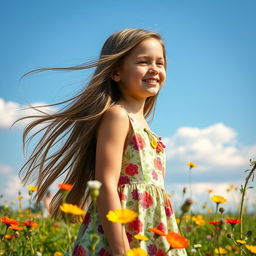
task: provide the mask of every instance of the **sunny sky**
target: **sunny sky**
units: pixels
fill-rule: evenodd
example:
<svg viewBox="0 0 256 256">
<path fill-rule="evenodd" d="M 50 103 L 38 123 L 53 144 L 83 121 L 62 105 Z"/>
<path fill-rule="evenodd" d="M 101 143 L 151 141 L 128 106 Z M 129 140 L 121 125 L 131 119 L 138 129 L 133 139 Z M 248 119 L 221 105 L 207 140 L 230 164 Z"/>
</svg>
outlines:
<svg viewBox="0 0 256 256">
<path fill-rule="evenodd" d="M 164 138 L 167 145 L 167 165 L 166 188 L 173 196 L 173 204 L 178 208 L 182 201 L 181 194 L 183 187 L 188 187 L 189 175 L 187 161 L 195 162 L 199 167 L 192 169 L 192 186 L 193 198 L 199 202 L 198 206 L 209 199 L 207 189 L 213 189 L 214 194 L 222 195 L 229 199 L 229 207 L 234 208 L 240 201 L 239 191 L 225 191 L 231 183 L 239 187 L 244 181 L 246 175 L 245 170 L 249 168 L 249 158 L 256 158 L 256 127 L 255 114 L 256 76 L 255 69 L 256 63 L 255 0 L 202 0 L 120 1 L 59 1 L 5 0 L 0 2 L 0 29 L 1 33 L 0 48 L 1 54 L 0 109 L 0 193 L 8 200 L 15 199 L 19 190 L 25 192 L 20 183 L 18 172 L 25 160 L 22 150 L 22 129 L 26 123 L 22 123 L 10 129 L 11 124 L 20 116 L 32 112 L 20 110 L 30 104 L 44 104 L 55 103 L 71 97 L 84 86 L 92 71 L 58 72 L 51 71 L 34 74 L 19 81 L 20 76 L 31 70 L 42 67 L 62 67 L 80 64 L 97 57 L 104 42 L 112 33 L 125 28 L 142 28 L 155 31 L 161 34 L 166 45 L 168 62 L 167 80 L 160 94 L 154 119 L 149 125 L 153 131 Z M 256 199 L 255 189 L 250 189 L 247 203 L 252 207 L 256 207 L 251 202 Z"/>
</svg>

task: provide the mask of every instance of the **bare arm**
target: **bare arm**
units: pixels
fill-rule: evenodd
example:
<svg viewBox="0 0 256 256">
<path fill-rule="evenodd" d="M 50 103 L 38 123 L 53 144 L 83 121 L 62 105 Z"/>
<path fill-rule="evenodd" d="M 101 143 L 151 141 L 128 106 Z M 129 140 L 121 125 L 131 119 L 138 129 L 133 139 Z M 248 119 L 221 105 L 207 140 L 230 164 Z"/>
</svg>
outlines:
<svg viewBox="0 0 256 256">
<path fill-rule="evenodd" d="M 130 249 L 128 240 L 126 235 L 122 228 L 121 224 L 111 222 L 107 220 L 106 215 L 109 210 L 113 210 L 121 208 L 121 203 L 118 195 L 117 188 L 119 178 L 121 169 L 123 149 L 125 141 L 129 128 L 129 122 L 127 114 L 122 108 L 113 107 L 105 112 L 100 124 L 97 136 L 97 138 L 95 172 L 95 179 L 100 181 L 102 185 L 97 203 L 99 215 L 103 226 L 103 228 L 111 248 L 114 256 L 122 255 L 129 249 Z M 124 238 L 125 246 L 125 251 L 124 248 L 122 236 Z"/>
</svg>

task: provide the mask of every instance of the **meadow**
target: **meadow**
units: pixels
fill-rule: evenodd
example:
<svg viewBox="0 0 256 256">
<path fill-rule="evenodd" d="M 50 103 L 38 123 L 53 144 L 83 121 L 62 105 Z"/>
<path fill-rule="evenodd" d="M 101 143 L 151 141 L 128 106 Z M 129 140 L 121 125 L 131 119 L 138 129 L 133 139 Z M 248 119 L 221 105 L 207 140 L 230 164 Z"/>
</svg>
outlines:
<svg viewBox="0 0 256 256">
<path fill-rule="evenodd" d="M 225 204 L 227 201 L 222 195 L 218 195 L 216 191 L 206 190 L 209 195 L 209 203 L 202 204 L 200 212 L 193 211 L 193 201 L 187 195 L 186 189 L 183 190 L 184 201 L 176 211 L 176 218 L 179 228 L 180 234 L 172 232 L 166 233 L 159 227 L 153 227 L 148 231 L 155 233 L 154 237 L 162 236 L 166 238 L 170 246 L 169 251 L 173 249 L 186 248 L 188 256 L 243 255 L 256 255 L 256 212 L 248 213 L 245 204 L 246 193 L 248 189 L 254 189 L 250 184 L 254 177 L 256 166 L 256 162 L 250 161 L 250 168 L 245 171 L 246 175 L 244 183 L 239 188 L 230 183 L 227 187 L 228 193 L 239 192 L 241 197 L 240 204 L 234 206 L 235 211 L 225 211 Z M 76 238 L 80 223 L 72 223 L 71 218 L 73 215 L 79 217 L 81 223 L 86 212 L 75 205 L 69 204 L 65 202 L 65 197 L 72 188 L 72 184 L 59 184 L 59 188 L 63 193 L 64 199 L 60 209 L 66 217 L 65 221 L 60 219 L 54 219 L 44 214 L 43 209 L 34 203 L 32 199 L 37 190 L 36 186 L 28 185 L 28 193 L 30 198 L 28 203 L 29 207 L 23 208 L 24 198 L 22 194 L 17 195 L 17 200 L 9 203 L 1 196 L 0 223 L 0 255 L 16 256 L 29 256 L 33 255 L 40 256 L 62 256 L 68 250 L 71 256 L 72 246 Z M 109 221 L 120 223 L 124 226 L 135 219 L 137 213 L 127 209 L 116 209 L 108 213 L 107 217 Z M 87 239 L 91 239 L 91 251 L 86 253 L 82 250 L 77 251 L 74 255 L 78 256 L 95 255 L 95 250 L 97 246 L 99 238 L 95 232 Z M 93 204 L 96 205 L 97 197 L 99 193 L 101 184 L 97 181 L 91 181 L 88 185 Z M 142 248 L 133 248 L 127 254 L 127 256 L 144 256 L 148 254 Z M 148 238 L 145 234 L 137 234 L 135 238 L 141 241 L 147 242 Z M 189 170 L 196 168 L 196 164 L 191 162 L 187 162 Z M 156 252 L 149 255 L 165 256 L 166 252 Z M 102 253 L 101 255 L 109 256 L 109 253 Z M 212 201 L 215 207 L 210 207 Z"/>
</svg>

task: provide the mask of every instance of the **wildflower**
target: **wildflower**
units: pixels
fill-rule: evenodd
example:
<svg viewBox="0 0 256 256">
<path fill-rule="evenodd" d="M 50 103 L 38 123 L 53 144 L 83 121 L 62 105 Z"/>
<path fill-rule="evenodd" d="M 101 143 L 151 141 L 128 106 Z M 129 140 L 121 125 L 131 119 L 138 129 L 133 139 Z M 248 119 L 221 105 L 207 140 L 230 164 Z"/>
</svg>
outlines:
<svg viewBox="0 0 256 256">
<path fill-rule="evenodd" d="M 150 239 L 146 236 L 139 234 L 137 234 L 133 236 L 136 238 L 136 239 L 146 241 Z"/>
<path fill-rule="evenodd" d="M 227 201 L 224 197 L 216 195 L 215 195 L 211 197 L 211 200 L 216 203 L 218 204 L 227 202 Z"/>
<path fill-rule="evenodd" d="M 15 220 L 11 218 L 4 216 L 5 217 L 1 217 L 0 219 L 2 222 L 3 223 L 4 223 L 8 226 L 14 225 L 18 225 L 18 221 Z"/>
<path fill-rule="evenodd" d="M 190 168 L 191 169 L 195 167 L 197 167 L 197 165 L 195 163 L 191 162 L 187 162 L 187 164 Z"/>
<path fill-rule="evenodd" d="M 88 181 L 87 184 L 90 190 L 90 194 L 93 200 L 95 200 L 99 195 L 99 190 L 102 185 L 103 184 L 99 181 L 95 180 L 90 180 L 92 181 Z"/>
<path fill-rule="evenodd" d="M 210 194 L 214 191 L 212 189 L 208 189 L 208 193 Z"/>
<path fill-rule="evenodd" d="M 70 191 L 72 190 L 73 186 L 72 184 L 62 183 L 64 184 L 58 184 L 58 186 L 61 190 Z"/>
<path fill-rule="evenodd" d="M 54 253 L 54 256 L 63 256 L 63 253 L 62 252 L 58 252 L 58 251 Z"/>
<path fill-rule="evenodd" d="M 239 219 L 226 219 L 226 222 L 230 224 L 231 224 L 232 228 L 234 228 L 235 224 L 240 223 L 241 223 L 241 220 Z"/>
<path fill-rule="evenodd" d="M 106 216 L 109 221 L 117 223 L 124 224 L 131 222 L 138 216 L 138 214 L 132 210 L 125 208 L 126 209 L 122 209 L 110 210 Z"/>
<path fill-rule="evenodd" d="M 186 200 L 182 206 L 181 209 L 183 213 L 185 213 L 189 211 L 191 206 L 193 202 L 191 199 L 186 199 Z"/>
<path fill-rule="evenodd" d="M 217 254 L 227 254 L 227 250 L 224 250 L 226 249 L 219 247 L 221 248 L 215 248 L 214 252 Z"/>
<path fill-rule="evenodd" d="M 197 248 L 195 249 L 200 248 L 203 246 L 200 244 L 194 244 L 194 248 Z"/>
<path fill-rule="evenodd" d="M 22 196 L 19 196 L 18 195 L 17 200 L 21 200 L 25 197 Z"/>
<path fill-rule="evenodd" d="M 4 239 L 9 240 L 13 239 L 16 237 L 12 234 L 6 234 L 5 236 L 4 234 Z"/>
<path fill-rule="evenodd" d="M 126 254 L 126 256 L 147 256 L 147 255 L 146 251 L 140 248 L 132 248 L 134 249 L 130 249 Z"/>
<path fill-rule="evenodd" d="M 256 245 L 245 245 L 245 246 L 251 253 L 256 254 Z"/>
<path fill-rule="evenodd" d="M 219 211 L 221 214 L 224 212 L 224 208 L 222 207 L 221 208 L 220 206 Z"/>
<path fill-rule="evenodd" d="M 172 249 L 180 249 L 188 247 L 189 243 L 188 239 L 184 237 L 177 233 L 173 232 L 169 232 L 166 236 L 166 238 Z"/>
<path fill-rule="evenodd" d="M 218 221 L 210 221 L 209 224 L 216 225 L 220 224 L 220 222 Z"/>
<path fill-rule="evenodd" d="M 62 203 L 64 204 L 60 205 L 60 210 L 66 213 L 68 213 L 76 215 L 85 215 L 86 212 L 82 209 L 75 205 L 66 203 Z"/>
<path fill-rule="evenodd" d="M 202 215 L 197 215 L 196 217 L 192 217 L 192 220 L 198 225 L 204 225 L 205 223 L 205 221 Z"/>
<path fill-rule="evenodd" d="M 23 227 L 21 227 L 17 225 L 13 225 L 9 226 L 9 229 L 16 230 L 23 230 Z"/>
<path fill-rule="evenodd" d="M 28 228 L 37 228 L 38 226 L 39 225 L 35 222 L 31 220 L 27 219 L 28 220 L 25 220 L 22 224 Z"/>
<path fill-rule="evenodd" d="M 33 192 L 38 190 L 38 187 L 30 185 L 28 186 L 28 190 Z"/>
<path fill-rule="evenodd" d="M 237 243 L 242 244 L 246 244 L 246 241 L 244 240 L 238 240 L 240 239 L 236 240 Z"/>
<path fill-rule="evenodd" d="M 167 234 L 160 230 L 156 228 L 149 228 L 149 232 L 150 231 L 158 235 L 162 236 L 166 236 Z"/>
</svg>

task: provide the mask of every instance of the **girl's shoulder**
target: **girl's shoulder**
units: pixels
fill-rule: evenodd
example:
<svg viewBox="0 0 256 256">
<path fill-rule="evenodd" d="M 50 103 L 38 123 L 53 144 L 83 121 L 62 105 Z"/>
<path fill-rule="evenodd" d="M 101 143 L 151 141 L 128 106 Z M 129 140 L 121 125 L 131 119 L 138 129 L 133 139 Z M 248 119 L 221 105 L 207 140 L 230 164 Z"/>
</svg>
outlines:
<svg viewBox="0 0 256 256">
<path fill-rule="evenodd" d="M 99 130 L 104 130 L 113 133 L 120 133 L 120 131 L 125 134 L 128 134 L 130 124 L 129 123 L 129 118 L 128 114 L 125 109 L 121 107 L 118 105 L 113 105 L 106 110 L 103 115 L 99 125 Z"/>
</svg>

